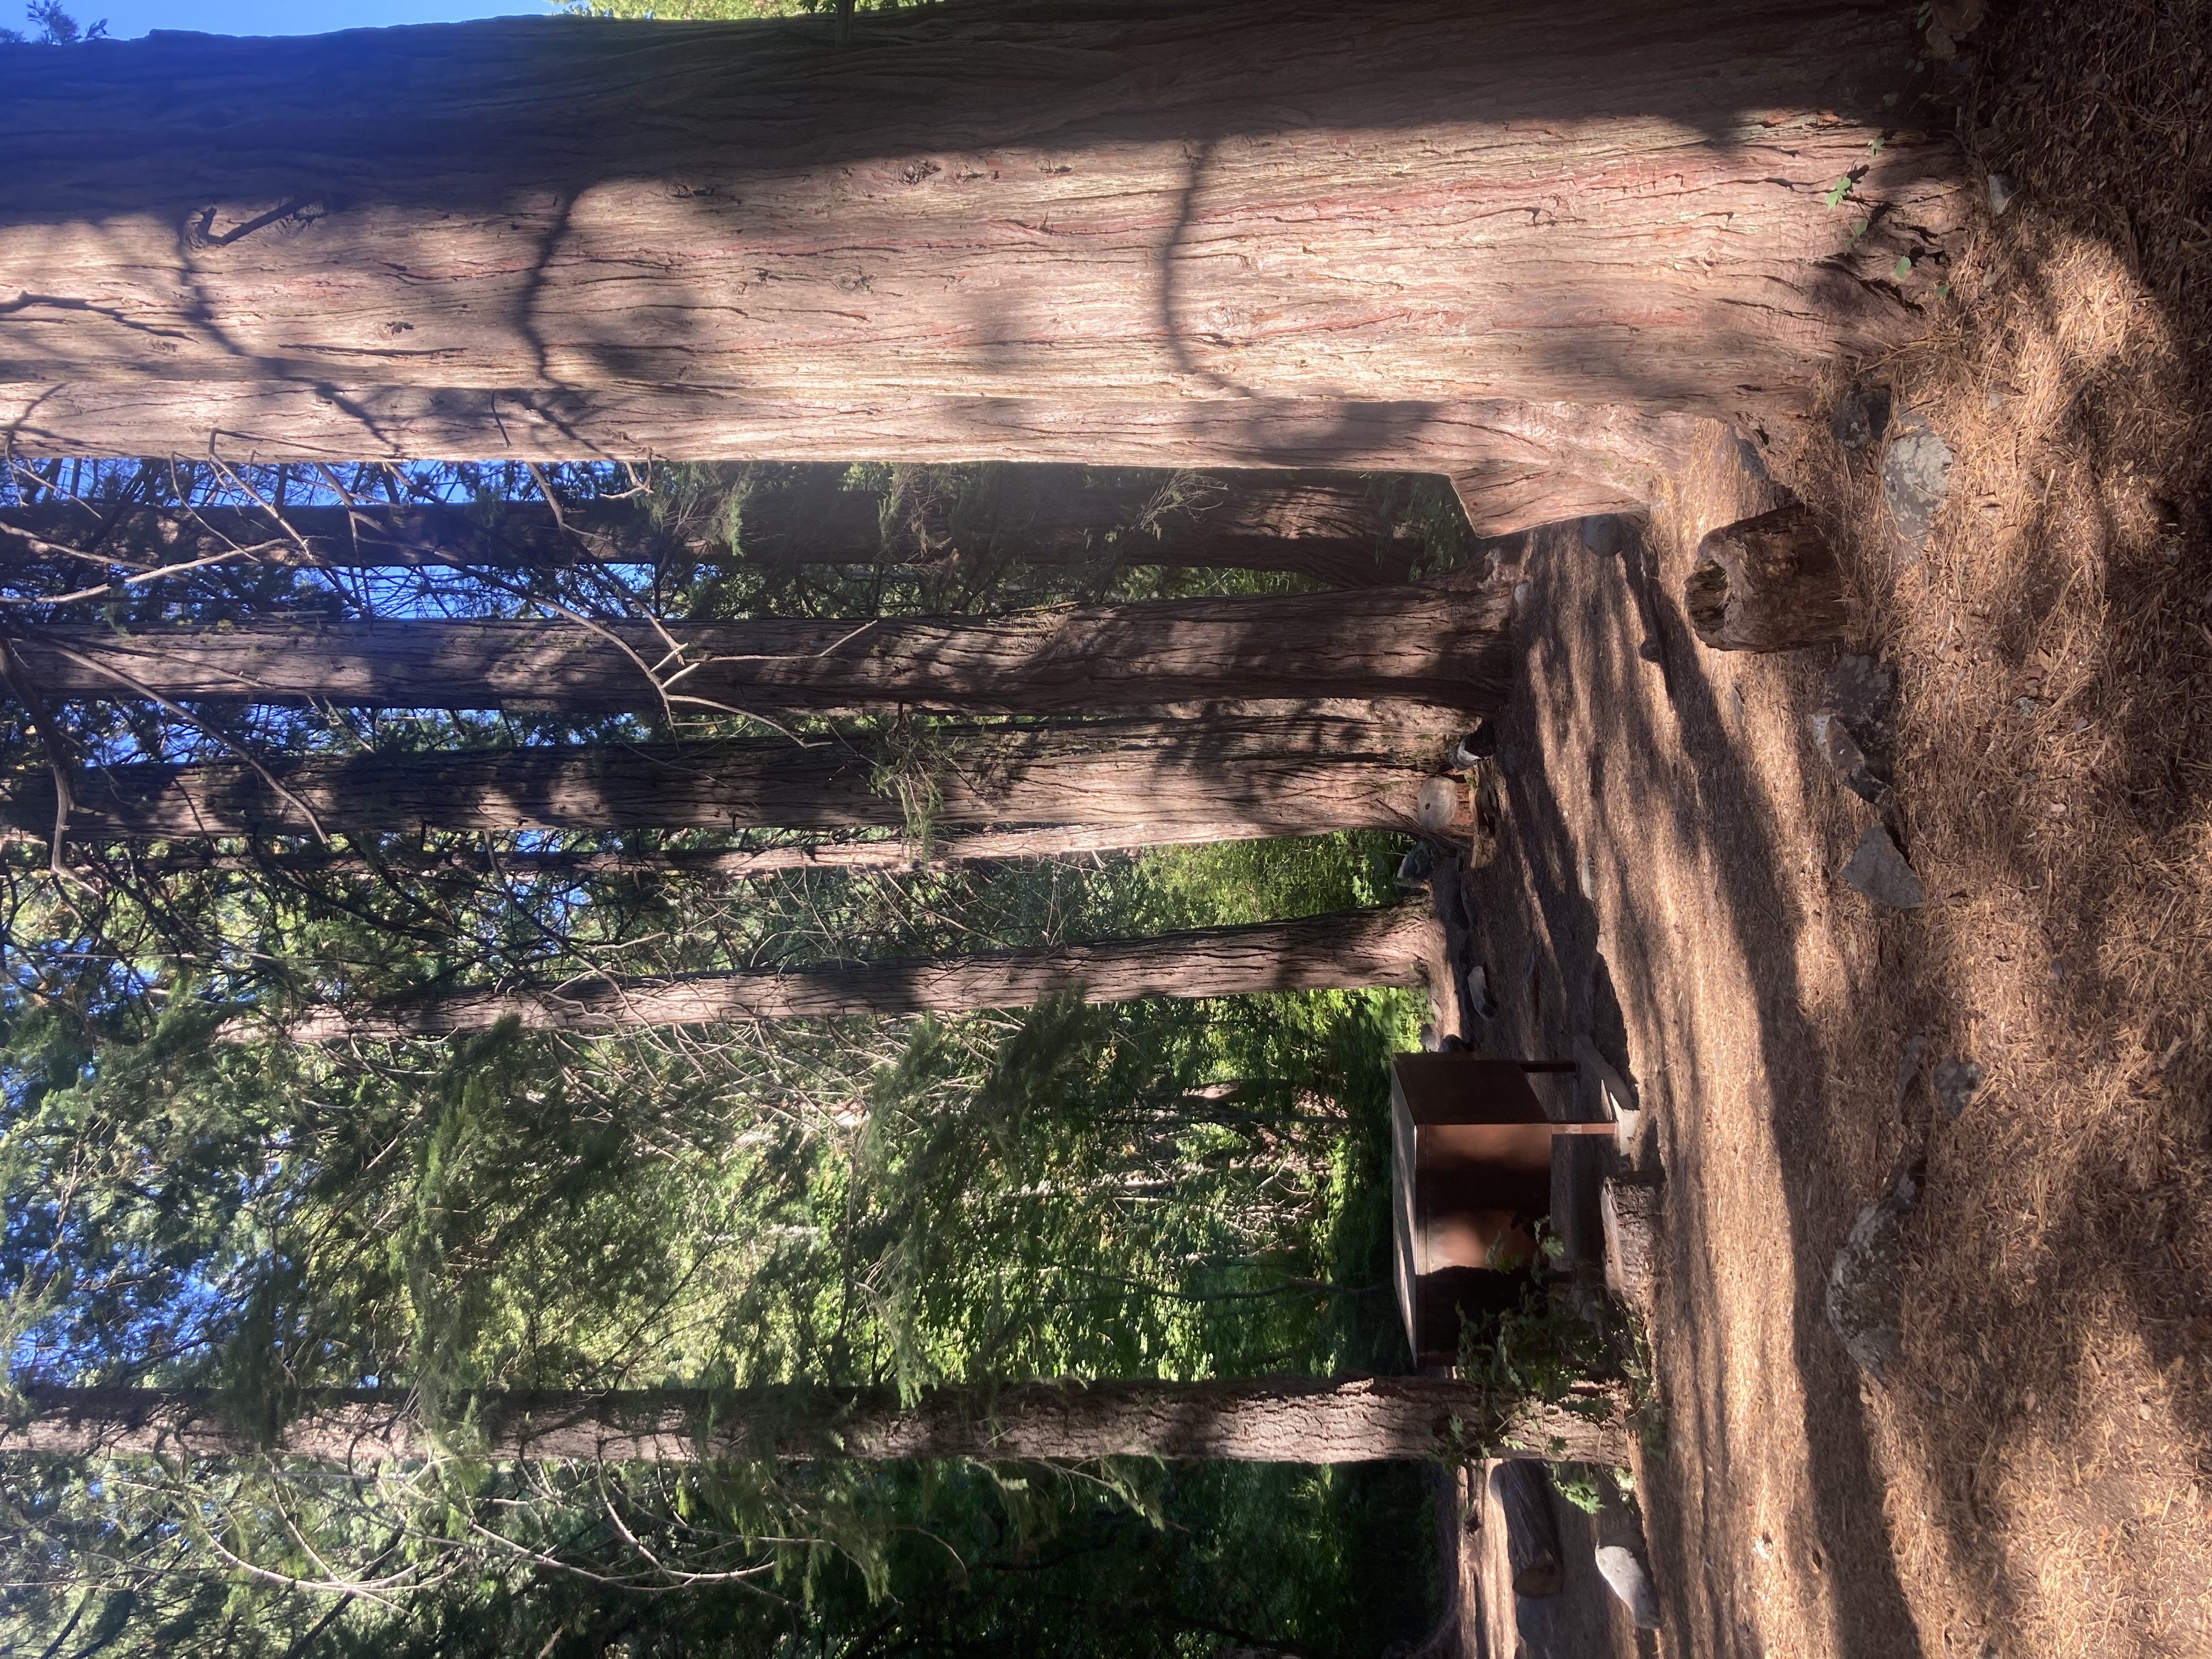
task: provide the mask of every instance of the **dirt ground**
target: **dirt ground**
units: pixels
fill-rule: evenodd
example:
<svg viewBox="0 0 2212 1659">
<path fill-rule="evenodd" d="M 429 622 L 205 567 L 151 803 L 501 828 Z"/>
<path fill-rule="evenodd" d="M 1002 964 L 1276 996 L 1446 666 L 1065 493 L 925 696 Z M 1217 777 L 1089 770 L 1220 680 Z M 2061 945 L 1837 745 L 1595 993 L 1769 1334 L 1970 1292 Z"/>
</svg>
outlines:
<svg viewBox="0 0 2212 1659">
<path fill-rule="evenodd" d="M 1531 536 L 1513 568 L 1527 678 L 1499 727 L 1504 830 L 1498 858 L 1469 877 L 1479 955 L 1501 1010 L 1480 1042 L 1495 1053 L 1561 1054 L 1584 1036 L 1626 1074 L 1648 1112 L 1664 1191 L 1663 1268 L 1651 1329 L 1668 1449 L 1636 1471 L 1666 1613 L 1662 1651 L 1757 1656 L 2212 1654 L 2212 7 L 2145 3 L 2026 9 L 1984 30 L 1954 91 L 1978 168 L 2004 173 L 2018 194 L 1927 277 L 1928 339 L 1889 362 L 1840 366 L 1826 399 L 1872 380 L 1943 434 L 1955 456 L 1948 497 L 1924 549 L 1902 542 L 1881 501 L 1878 443 L 1848 452 L 1820 417 L 1735 440 L 1723 430 L 1618 551 L 1570 525 Z M 1851 644 L 1895 665 L 1900 687 L 1897 827 L 1929 896 L 1921 910 L 1880 908 L 1838 878 L 1875 810 L 1841 788 L 1809 747 L 1807 722 L 1837 647 L 1769 655 L 1711 652 L 1690 634 L 1680 599 L 1702 534 L 1780 500 L 1771 476 L 1815 507 L 1838 546 L 1856 601 Z M 1856 1216 L 1920 1158 L 1925 1193 L 1904 1224 L 1902 1351 L 1879 1382 L 1863 1376 L 1827 1323 L 1825 1281 Z M 1581 1626 L 1518 1633 L 1528 1656 L 1637 1651 L 1625 1619 L 1593 1615 Z M 1973 1060 L 1985 1080 L 1956 1119 L 1938 1106 L 1928 1073 L 1948 1059 Z M 1921 1063 L 1900 1091 L 1900 1065 L 1917 1035 Z"/>
</svg>

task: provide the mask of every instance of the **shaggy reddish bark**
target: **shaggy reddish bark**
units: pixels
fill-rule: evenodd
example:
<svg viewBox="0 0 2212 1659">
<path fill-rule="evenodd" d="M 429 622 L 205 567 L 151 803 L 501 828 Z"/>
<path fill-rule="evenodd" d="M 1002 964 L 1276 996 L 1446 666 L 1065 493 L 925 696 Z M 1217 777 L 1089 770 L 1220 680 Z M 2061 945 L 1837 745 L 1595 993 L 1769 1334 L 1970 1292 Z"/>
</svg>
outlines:
<svg viewBox="0 0 2212 1659">
<path fill-rule="evenodd" d="M 1328 720 L 1229 720 L 1181 725 L 1105 722 L 1074 726 L 926 727 L 921 745 L 904 756 L 877 738 L 604 745 L 275 758 L 261 766 L 131 764 L 90 769 L 71 778 L 70 838 L 82 842 L 200 836 L 406 834 L 426 829 L 470 832 L 898 828 L 908 821 L 898 794 L 879 782 L 879 768 L 904 764 L 908 785 L 927 795 L 933 824 L 1048 827 L 1091 844 L 1130 845 L 1138 830 L 1185 840 L 1187 834 L 1304 835 L 1353 828 L 1412 828 L 1434 747 L 1373 727 Z M 0 822 L 42 836 L 55 822 L 52 775 L 27 772 L 0 781 Z M 876 854 L 885 864 L 913 857 L 896 843 Z M 794 848 L 788 867 L 817 862 L 813 851 Z M 1040 836 L 1039 850 L 1073 850 Z"/>
<path fill-rule="evenodd" d="M 1030 1006 L 1050 995 L 1077 990 L 1096 1003 L 1156 997 L 1196 999 L 1291 990 L 1419 986 L 1431 981 L 1443 957 L 1437 925 L 1419 906 L 1407 906 L 1124 940 L 915 959 L 747 969 L 653 978 L 580 980 L 553 988 L 465 990 L 358 1010 L 339 1007 L 316 1010 L 284 1027 L 295 1042 L 400 1039 L 488 1029 L 511 1017 L 526 1029 L 592 1033 L 654 1026 L 719 1024 L 782 1018 L 954 1012 Z M 231 1038 L 246 1041 L 252 1032 L 234 1025 Z"/>
<path fill-rule="evenodd" d="M 0 65 L 0 137 L 11 171 L 1 225 L 0 417 L 17 453 L 251 453 L 263 459 L 617 457 L 1051 460 L 1099 465 L 1408 467 L 1453 474 L 1482 531 L 1643 501 L 1687 441 L 1684 416 L 1783 410 L 1835 354 L 1879 351 L 1913 331 L 1932 253 L 1966 197 L 1953 147 L 1897 128 L 1911 18 L 1888 0 L 1729 0 L 1687 9 L 1607 0 L 1544 8 L 1449 0 L 1129 6 L 1100 15 L 1054 5 L 955 1 L 854 21 L 848 44 L 827 19 L 708 26 L 559 18 L 243 41 L 175 34 L 95 47 L 12 52 Z"/>
<path fill-rule="evenodd" d="M 48 627 L 15 647 L 30 678 L 47 697 L 161 696 L 173 700 L 278 704 L 615 711 L 708 707 L 752 712 L 879 713 L 905 709 L 981 714 L 1097 715 L 1207 707 L 1261 714 L 1314 708 L 1332 700 L 1414 704 L 1469 714 L 1495 709 L 1510 689 L 1511 664 L 1504 595 L 1486 586 L 1454 582 L 1321 593 L 1090 606 L 1006 617 L 584 624 L 545 622 L 403 621 L 168 628 L 126 635 L 100 628 Z"/>
<path fill-rule="evenodd" d="M 1336 1464 L 1450 1455 L 1455 1424 L 1480 1423 L 1485 1401 L 1471 1386 L 1441 1377 L 1272 1378 L 1032 1383 L 930 1389 L 908 1406 L 891 1389 L 769 1386 L 707 1393 L 676 1389 L 604 1394 L 489 1394 L 476 1396 L 469 1427 L 443 1439 L 425 1431 L 408 1395 L 347 1390 L 313 1395 L 289 1422 L 255 1431 L 249 1405 L 209 1390 L 33 1388 L 25 1391 L 27 1410 L 0 1420 L 0 1453 L 246 1457 L 267 1453 L 361 1468 L 419 1460 L 448 1446 L 491 1458 L 673 1462 L 774 1457 L 801 1461 L 928 1458 L 1076 1462 L 1121 1456 Z M 1583 1386 L 1572 1401 L 1595 1415 L 1551 1406 L 1523 1411 L 1507 1430 L 1538 1455 L 1611 1465 L 1626 1463 L 1628 1438 L 1619 1398 L 1601 1387 Z"/>
</svg>

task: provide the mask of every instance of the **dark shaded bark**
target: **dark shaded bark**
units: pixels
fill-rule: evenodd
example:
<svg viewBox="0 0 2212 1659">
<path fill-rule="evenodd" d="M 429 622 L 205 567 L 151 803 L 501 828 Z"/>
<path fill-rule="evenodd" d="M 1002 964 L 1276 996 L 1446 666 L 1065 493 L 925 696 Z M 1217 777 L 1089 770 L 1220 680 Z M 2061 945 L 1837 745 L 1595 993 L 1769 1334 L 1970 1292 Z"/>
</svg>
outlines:
<svg viewBox="0 0 2212 1659">
<path fill-rule="evenodd" d="M 1452 474 L 1483 532 L 1638 503 L 1686 448 L 1681 410 L 1723 417 L 1791 408 L 1826 362 L 1881 351 L 1918 327 L 1913 303 L 1967 197 L 1954 148 L 1898 128 L 1911 19 L 1886 0 L 1727 0 L 1688 10 L 1606 0 L 1552 8 L 1376 0 L 1349 28 L 1338 5 L 1136 3 L 1109 12 L 959 0 L 854 21 L 848 42 L 828 20 L 701 26 L 557 18 L 247 42 L 171 33 L 99 48 L 12 53 L 0 67 L 0 141 L 11 160 L 1 221 L 0 417 L 17 453 L 252 453 L 263 458 L 1020 459 L 1134 465 L 1407 467 Z M 1825 193 L 1847 176 L 1856 214 L 1830 210 Z"/>
<path fill-rule="evenodd" d="M 1040 1382 L 927 1390 L 915 1404 L 902 1405 L 895 1389 L 766 1387 L 707 1393 L 672 1389 L 611 1394 L 489 1394 L 475 1398 L 470 1427 L 438 1438 L 425 1431 L 406 1395 L 334 1391 L 312 1395 L 289 1421 L 257 1425 L 252 1403 L 204 1390 L 30 1388 L 23 1410 L 0 1422 L 0 1453 L 239 1457 L 266 1454 L 363 1468 L 421 1460 L 444 1446 L 494 1458 L 674 1462 L 778 1457 L 797 1461 L 924 1459 L 1081 1462 L 1118 1456 L 1334 1464 L 1451 1455 L 1455 1422 L 1480 1423 L 1485 1405 L 1477 1391 L 1456 1381 L 1421 1377 L 1272 1377 L 1176 1382 Z M 1615 1395 L 1590 1386 L 1577 1402 L 1612 1409 L 1601 1422 L 1557 1407 L 1533 1409 L 1513 1420 L 1520 1437 L 1569 1462 L 1625 1463 L 1627 1441 Z"/>
<path fill-rule="evenodd" d="M 52 564 L 29 540 L 92 550 L 107 557 L 150 566 L 204 559 L 234 552 L 271 562 L 318 564 L 339 568 L 471 567 L 507 569 L 544 568 L 596 561 L 656 562 L 678 545 L 633 503 L 587 504 L 554 512 L 540 501 L 503 502 L 483 510 L 435 504 L 289 505 L 276 512 L 242 506 L 115 507 L 63 499 L 0 508 L 0 557 Z"/>
<path fill-rule="evenodd" d="M 1393 525 L 1367 480 L 1356 474 L 1156 473 L 1103 480 L 1088 468 L 997 465 L 975 471 L 930 470 L 955 493 L 920 501 L 848 486 L 845 468 L 811 468 L 744 488 L 734 550 L 720 532 L 658 525 L 642 501 L 581 501 L 555 511 L 542 501 L 505 502 L 482 508 L 415 503 L 292 506 L 277 514 L 249 507 L 106 507 L 61 499 L 0 508 L 0 560 L 49 567 L 36 542 L 90 549 L 112 558 L 150 566 L 240 553 L 255 559 L 344 568 L 545 568 L 596 561 L 658 564 L 673 556 L 718 557 L 733 550 L 769 564 L 922 562 L 955 556 L 1056 566 L 1144 564 L 1282 571 L 1343 587 L 1406 582 L 1422 549 L 1419 538 Z"/>
<path fill-rule="evenodd" d="M 581 625 L 562 622 L 391 621 L 157 629 L 128 635 L 97 628 L 51 627 L 21 643 L 24 667 L 49 697 L 131 696 L 147 690 L 180 702 L 605 712 L 705 707 L 749 712 L 878 713 L 908 709 L 953 713 L 1095 715 L 1239 707 L 1253 713 L 1315 710 L 1333 701 L 1395 702 L 1467 714 L 1493 710 L 1510 690 L 1511 665 L 1504 594 L 1455 581 L 1328 593 L 1091 606 L 1004 617 Z"/>
<path fill-rule="evenodd" d="M 333 1007 L 313 1011 L 283 1027 L 290 1041 L 389 1040 L 485 1030 L 512 1018 L 526 1029 L 594 1033 L 659 1025 L 706 1024 L 786 1018 L 943 1013 L 1030 1006 L 1050 995 L 1079 990 L 1091 1002 L 1115 1002 L 1150 997 L 1197 999 L 1289 990 L 1419 986 L 1431 982 L 1443 957 L 1437 925 L 1419 906 L 1407 906 L 1114 941 L 902 960 L 756 969 L 653 978 L 575 980 L 557 988 L 471 989 L 362 1009 Z M 227 1029 L 232 1040 L 251 1040 L 253 1030 L 237 1024 Z"/>
<path fill-rule="evenodd" d="M 920 487 L 885 494 L 847 489 L 842 475 L 822 468 L 745 494 L 737 516 L 737 546 L 745 556 L 775 566 L 817 562 L 916 562 L 951 558 L 1084 568 L 1132 565 L 1255 569 L 1296 574 L 1335 587 L 1384 586 L 1407 581 L 1423 550 L 1419 536 L 1392 522 L 1376 483 L 1356 474 L 1214 471 L 1106 476 L 1082 467 L 1006 465 L 971 470 L 923 469 Z"/>
<path fill-rule="evenodd" d="M 312 834 L 303 806 L 325 834 L 383 835 L 431 830 L 470 832 L 902 828 L 908 821 L 899 797 L 878 781 L 883 768 L 902 769 L 909 789 L 928 798 L 932 824 L 1176 830 L 1245 824 L 1247 835 L 1299 835 L 1353 828 L 1413 827 L 1436 745 L 1348 721 L 1228 720 L 1178 725 L 1108 721 L 1071 726 L 929 726 L 901 747 L 868 735 L 797 744 L 780 738 L 679 744 L 614 744 L 276 758 L 263 765 L 127 763 L 73 775 L 70 836 L 79 841 Z M 56 811 L 52 775 L 40 771 L 0 780 L 0 822 L 35 835 L 51 830 Z"/>
</svg>

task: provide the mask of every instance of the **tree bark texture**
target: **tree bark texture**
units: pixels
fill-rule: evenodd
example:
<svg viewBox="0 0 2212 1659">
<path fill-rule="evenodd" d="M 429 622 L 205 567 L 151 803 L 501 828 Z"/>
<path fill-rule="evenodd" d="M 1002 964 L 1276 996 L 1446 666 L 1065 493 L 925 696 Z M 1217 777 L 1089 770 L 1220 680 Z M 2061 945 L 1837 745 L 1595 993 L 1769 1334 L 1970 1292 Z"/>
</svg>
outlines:
<svg viewBox="0 0 2212 1659">
<path fill-rule="evenodd" d="M 608 1394 L 489 1394 L 476 1398 L 473 1429 L 446 1441 L 425 1430 L 407 1395 L 351 1390 L 313 1395 L 289 1421 L 253 1428 L 250 1407 L 209 1390 L 30 1388 L 22 1409 L 0 1422 L 0 1454 L 161 1455 L 220 1458 L 265 1454 L 361 1468 L 421 1461 L 453 1450 L 502 1461 L 524 1459 L 672 1462 L 781 1457 L 796 1461 L 932 1459 L 1080 1462 L 1121 1456 L 1332 1464 L 1449 1456 L 1454 1421 L 1472 1421 L 1483 1408 L 1478 1391 L 1449 1378 L 1279 1376 L 1177 1382 L 1054 1382 L 934 1389 L 904 1407 L 893 1389 L 765 1387 L 709 1393 L 672 1389 Z M 1626 1433 L 1618 1414 L 1599 1422 L 1555 1407 L 1528 1413 L 1521 1427 L 1530 1440 L 1564 1442 L 1563 1460 L 1617 1465 L 1626 1462 Z"/>
<path fill-rule="evenodd" d="M 612 712 L 706 707 L 748 712 L 882 713 L 899 711 L 1089 715 L 1236 707 L 1254 714 L 1320 710 L 1331 701 L 1406 702 L 1464 714 L 1493 711 L 1510 690 L 1511 661 L 1505 595 L 1490 587 L 1455 581 L 1329 593 L 1152 602 L 984 618 L 933 617 L 854 621 L 769 620 L 694 623 L 411 621 L 170 628 L 126 635 L 94 627 L 48 627 L 17 647 L 29 677 L 48 697 L 128 697 L 150 691 L 172 700 L 274 704 Z"/>
<path fill-rule="evenodd" d="M 917 562 L 951 557 L 1078 567 L 1123 564 L 1258 569 L 1299 574 L 1340 588 L 1407 581 L 1422 548 L 1419 538 L 1391 521 L 1370 481 L 1357 474 L 1318 472 L 1279 474 L 1222 470 L 1115 476 L 1078 466 L 995 465 L 971 470 L 924 469 L 920 489 L 887 494 L 846 488 L 842 470 L 816 468 L 748 490 L 738 512 L 737 550 L 766 563 Z"/>
<path fill-rule="evenodd" d="M 898 794 L 878 783 L 878 769 L 902 763 L 883 739 L 861 737 L 795 744 L 781 738 L 680 744 L 611 744 L 270 759 L 258 769 L 241 764 L 130 764 L 89 769 L 71 777 L 70 838 L 84 842 L 216 836 L 408 834 L 426 830 L 470 832 L 902 828 L 908 821 Z M 932 823 L 1121 830 L 1110 845 L 1131 845 L 1130 830 L 1245 824 L 1247 835 L 1305 835 L 1352 828 L 1410 828 L 1416 823 L 1430 745 L 1345 721 L 1230 720 L 1174 725 L 1113 721 L 1072 726 L 967 726 L 926 728 L 905 781 L 930 799 Z M 52 830 L 56 800 L 51 773 L 16 773 L 0 789 L 0 822 L 35 835 Z"/>
<path fill-rule="evenodd" d="M 1701 538 L 1693 570 L 1686 581 L 1685 610 L 1701 642 L 1713 649 L 1776 652 L 1839 641 L 1847 636 L 1851 621 L 1841 566 L 1808 507 L 1794 503 L 1716 529 Z"/>
<path fill-rule="evenodd" d="M 730 880 L 758 878 L 799 872 L 906 871 L 1036 859 L 1104 855 L 1168 845 L 1202 845 L 1289 833 L 1237 822 L 1152 820 L 1123 824 L 1033 826 L 933 836 L 925 845 L 909 838 L 807 840 L 752 848 L 665 849 L 657 851 L 425 848 L 326 847 L 227 852 L 208 848 L 123 855 L 117 862 L 140 877 L 208 872 L 373 874 L 381 872 L 426 874 L 469 872 L 516 880 L 574 879 L 590 877 L 693 875 Z M 82 874 L 100 867 L 81 855 L 66 862 Z M 35 841 L 44 854 L 49 836 L 18 837 Z"/>
<path fill-rule="evenodd" d="M 558 18 L 244 41 L 176 34 L 96 47 L 11 53 L 0 68 L 0 419 L 19 453 L 251 453 L 264 459 L 363 457 L 1042 459 L 1115 465 L 1407 467 L 1453 473 L 1485 532 L 1642 501 L 1688 439 L 1681 411 L 1726 417 L 1794 402 L 1829 357 L 1878 351 L 1917 330 L 1917 285 L 1888 279 L 1900 253 L 1929 258 L 1967 199 L 1954 147 L 1898 128 L 1911 20 L 1886 0 L 1727 0 L 1688 10 L 1607 0 L 1549 7 L 1389 0 L 1369 5 L 1134 3 L 1104 14 L 999 0 L 851 20 L 697 25 Z M 1838 178 L 1856 179 L 1847 212 L 1826 200 Z"/>
<path fill-rule="evenodd" d="M 957 495 L 915 501 L 848 485 L 844 467 L 807 468 L 744 490 L 735 548 L 719 534 L 674 534 L 634 501 L 579 502 L 556 511 L 542 501 L 502 502 L 489 511 L 423 503 L 289 506 L 276 513 L 240 506 L 115 507 L 59 499 L 0 508 L 0 560 L 52 565 L 35 544 L 68 545 L 149 568 L 239 553 L 265 562 L 344 568 L 465 567 L 513 569 L 599 562 L 656 564 L 675 554 L 712 557 L 734 551 L 769 564 L 919 562 L 977 555 L 1037 565 L 1139 564 L 1285 571 L 1342 587 L 1407 581 L 1422 544 L 1391 522 L 1364 477 L 1336 473 L 1163 472 L 1105 481 L 1087 467 L 997 465 L 959 473 L 937 468 Z M 81 586 L 84 566 L 69 571 Z"/>
<path fill-rule="evenodd" d="M 1525 1459 L 1507 1459 L 1494 1465 L 1489 1479 L 1504 1525 L 1511 1586 L 1516 1596 L 1540 1599 L 1559 1596 L 1565 1584 L 1560 1542 L 1552 1505 L 1551 1484 L 1540 1462 Z"/>
<path fill-rule="evenodd" d="M 337 1006 L 313 1011 L 283 1028 L 290 1041 L 392 1040 L 486 1030 L 511 1017 L 526 1029 L 593 1033 L 651 1026 L 708 1024 L 784 1018 L 945 1013 L 1030 1006 L 1050 995 L 1075 990 L 1102 1004 L 1153 997 L 1197 999 L 1291 990 L 1422 986 L 1443 957 L 1437 926 L 1419 906 L 1402 906 L 1274 922 L 1196 930 L 1145 939 L 1002 951 L 942 957 L 744 969 L 654 978 L 578 980 L 557 988 L 471 989 L 359 1010 Z M 234 1040 L 250 1040 L 251 1030 L 233 1025 Z"/>
</svg>

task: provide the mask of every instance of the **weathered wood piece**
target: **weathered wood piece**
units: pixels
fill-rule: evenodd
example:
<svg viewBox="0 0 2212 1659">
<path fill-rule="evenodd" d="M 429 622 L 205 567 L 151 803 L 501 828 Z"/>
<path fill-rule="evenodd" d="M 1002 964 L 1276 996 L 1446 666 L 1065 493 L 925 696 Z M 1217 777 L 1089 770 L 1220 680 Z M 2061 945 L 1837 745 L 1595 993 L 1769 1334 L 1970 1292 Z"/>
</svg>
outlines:
<svg viewBox="0 0 2212 1659">
<path fill-rule="evenodd" d="M 1810 511 L 1802 503 L 1793 503 L 1711 532 L 1700 542 L 1696 565 L 1685 586 L 1686 610 L 1698 639 L 1713 649 L 1778 652 L 1843 640 L 1850 623 L 1840 565 Z"/>
<path fill-rule="evenodd" d="M 1529 1459 L 1510 1459 L 1499 1462 L 1492 1470 L 1491 1483 L 1504 1521 L 1512 1586 L 1516 1595 L 1534 1599 L 1558 1596 L 1565 1584 L 1560 1542 L 1552 1504 L 1552 1487 L 1542 1464 Z"/>
<path fill-rule="evenodd" d="M 1601 1189 L 1601 1211 L 1605 1241 L 1607 1286 L 1618 1297 L 1639 1307 L 1647 1306 L 1653 1291 L 1659 1253 L 1658 1237 L 1660 1210 L 1658 1188 L 1648 1183 L 1608 1177 Z"/>
</svg>

